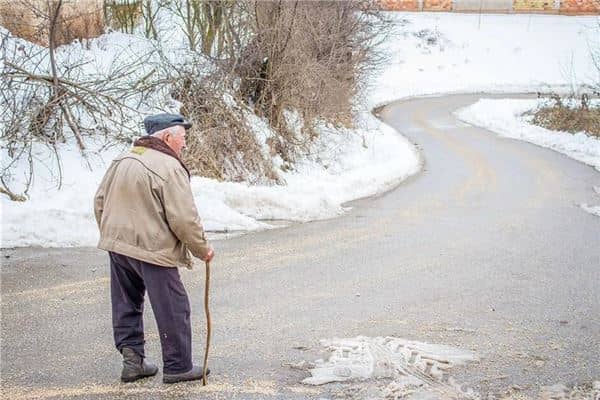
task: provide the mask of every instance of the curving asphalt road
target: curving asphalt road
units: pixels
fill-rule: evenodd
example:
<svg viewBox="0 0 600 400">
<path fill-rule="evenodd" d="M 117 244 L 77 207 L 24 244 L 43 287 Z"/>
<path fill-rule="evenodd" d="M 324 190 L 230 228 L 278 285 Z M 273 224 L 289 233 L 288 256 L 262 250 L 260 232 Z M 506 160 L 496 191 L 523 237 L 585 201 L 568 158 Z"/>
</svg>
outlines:
<svg viewBox="0 0 600 400">
<path fill-rule="evenodd" d="M 344 217 L 304 224 L 217 242 L 212 277 L 213 340 L 210 361 L 213 372 L 205 389 L 199 383 L 163 386 L 159 377 L 134 384 L 119 384 L 120 358 L 112 346 L 106 254 L 93 248 L 61 249 L 32 248 L 3 250 L 1 374 L 3 398 L 16 400 L 66 398 L 90 399 L 313 398 L 330 395 L 341 386 L 307 387 L 298 383 L 307 374 L 281 364 L 319 358 L 318 339 L 332 337 L 391 336 L 474 349 L 482 358 L 480 363 L 455 370 L 456 377 L 485 395 L 512 389 L 534 394 L 540 386 L 555 383 L 588 383 L 600 377 L 600 219 L 581 210 L 577 204 L 598 201 L 591 187 L 600 185 L 600 174 L 593 169 L 554 152 L 530 144 L 502 138 L 455 120 L 452 111 L 488 95 L 452 95 L 395 102 L 382 110 L 381 117 L 421 147 L 425 162 L 424 171 L 383 196 L 357 201 Z M 181 273 L 192 300 L 196 360 L 201 362 L 204 344 L 203 269 Z M 146 313 L 148 357 L 160 360 L 159 342 L 151 312 Z"/>
</svg>

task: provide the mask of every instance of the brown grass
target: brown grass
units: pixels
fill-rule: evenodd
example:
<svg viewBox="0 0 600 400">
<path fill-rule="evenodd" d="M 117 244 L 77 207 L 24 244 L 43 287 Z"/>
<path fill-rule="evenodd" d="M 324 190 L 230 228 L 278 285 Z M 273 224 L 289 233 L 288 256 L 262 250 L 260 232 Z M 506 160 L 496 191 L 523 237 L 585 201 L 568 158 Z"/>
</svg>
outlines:
<svg viewBox="0 0 600 400">
<path fill-rule="evenodd" d="M 578 107 L 571 107 L 564 104 L 562 100 L 556 96 L 552 96 L 554 101 L 553 105 L 541 108 L 534 112 L 533 123 L 548 129 L 569 132 L 571 133 L 584 132 L 589 135 L 600 138 L 600 106 L 593 107 L 588 104 L 587 96 L 583 97 Z"/>
<path fill-rule="evenodd" d="M 46 2 L 41 0 L 20 0 L 16 1 L 0 0 L 0 23 L 14 35 L 42 46 L 47 47 L 49 42 L 48 37 L 49 11 Z M 104 32 L 104 21 L 101 0 L 89 0 L 82 2 L 65 1 L 62 7 L 56 32 L 56 46 L 70 43 L 76 39 L 85 39 L 97 37 Z"/>
</svg>

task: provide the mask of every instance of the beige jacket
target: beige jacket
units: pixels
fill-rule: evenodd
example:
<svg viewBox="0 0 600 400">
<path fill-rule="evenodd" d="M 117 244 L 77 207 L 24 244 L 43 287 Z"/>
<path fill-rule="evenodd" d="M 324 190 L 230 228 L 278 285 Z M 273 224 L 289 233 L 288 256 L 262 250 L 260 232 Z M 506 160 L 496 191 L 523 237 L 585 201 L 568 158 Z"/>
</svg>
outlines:
<svg viewBox="0 0 600 400">
<path fill-rule="evenodd" d="M 159 151 L 144 147 L 133 147 L 131 151 L 121 155 L 114 160 L 107 171 L 95 195 L 95 216 L 100 232 L 99 248 L 118 253 L 151 263 L 167 267 L 193 267 L 191 254 L 204 260 L 210 249 L 195 205 L 187 172 L 177 159 Z"/>
</svg>

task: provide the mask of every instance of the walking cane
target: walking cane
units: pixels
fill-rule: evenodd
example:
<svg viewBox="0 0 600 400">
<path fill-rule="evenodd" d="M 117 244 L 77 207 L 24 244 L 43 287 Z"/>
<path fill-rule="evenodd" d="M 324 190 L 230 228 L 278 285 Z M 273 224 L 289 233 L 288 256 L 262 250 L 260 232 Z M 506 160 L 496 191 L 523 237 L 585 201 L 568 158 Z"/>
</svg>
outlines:
<svg viewBox="0 0 600 400">
<path fill-rule="evenodd" d="M 206 260 L 205 267 L 206 270 L 205 275 L 205 289 L 204 302 L 205 310 L 207 325 L 207 332 L 205 353 L 204 358 L 203 371 L 203 375 L 202 380 L 205 387 L 207 383 L 206 379 L 208 355 L 210 343 L 211 331 L 211 321 L 209 309 L 209 293 L 210 271 L 210 262 Z"/>
</svg>

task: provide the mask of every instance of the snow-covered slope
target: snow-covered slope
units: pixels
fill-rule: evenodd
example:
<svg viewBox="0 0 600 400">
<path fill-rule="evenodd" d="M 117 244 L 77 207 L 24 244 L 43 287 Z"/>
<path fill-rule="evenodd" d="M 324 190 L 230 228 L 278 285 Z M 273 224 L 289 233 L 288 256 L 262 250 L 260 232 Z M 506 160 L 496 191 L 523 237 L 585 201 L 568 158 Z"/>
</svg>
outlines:
<svg viewBox="0 0 600 400">
<path fill-rule="evenodd" d="M 594 16 L 569 17 L 552 15 L 470 14 L 424 13 L 398 13 L 393 15 L 399 25 L 405 25 L 396 38 L 387 42 L 386 46 L 390 58 L 383 73 L 377 79 L 371 103 L 383 103 L 404 97 L 454 92 L 509 92 L 532 91 L 552 88 L 575 89 L 580 85 L 600 81 L 600 72 L 594 67 L 590 49 L 600 47 L 600 17 Z"/>
</svg>

